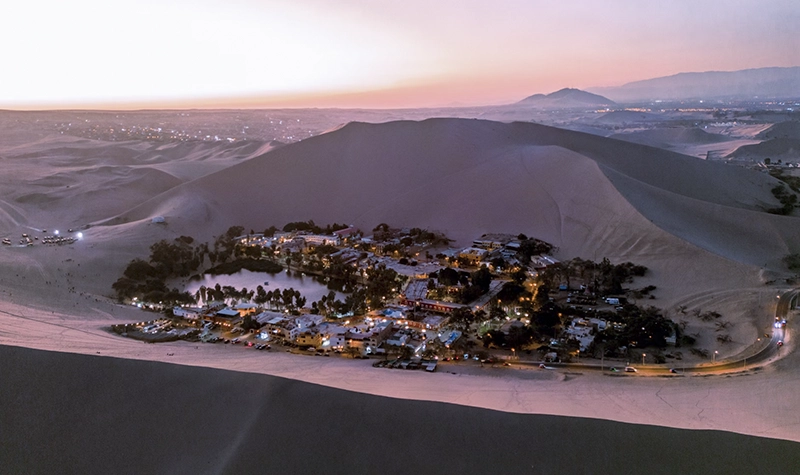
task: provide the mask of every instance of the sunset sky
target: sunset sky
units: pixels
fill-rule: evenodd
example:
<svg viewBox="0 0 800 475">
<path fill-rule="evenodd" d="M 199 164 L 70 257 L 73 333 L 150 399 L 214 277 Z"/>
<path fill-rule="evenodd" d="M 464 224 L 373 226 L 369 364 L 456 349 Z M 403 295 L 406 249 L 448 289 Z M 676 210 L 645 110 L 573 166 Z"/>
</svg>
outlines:
<svg viewBox="0 0 800 475">
<path fill-rule="evenodd" d="M 567 87 L 615 86 L 632 81 L 690 71 L 733 70 L 771 66 L 800 66 L 800 2 L 796 0 L 543 1 L 531 0 L 142 0 L 127 2 L 103 0 L 32 0 L 5 4 L 0 22 L 2 70 L 0 77 L 0 109 L 75 108 L 332 106 L 343 107 L 405 107 L 502 103 Z"/>
</svg>

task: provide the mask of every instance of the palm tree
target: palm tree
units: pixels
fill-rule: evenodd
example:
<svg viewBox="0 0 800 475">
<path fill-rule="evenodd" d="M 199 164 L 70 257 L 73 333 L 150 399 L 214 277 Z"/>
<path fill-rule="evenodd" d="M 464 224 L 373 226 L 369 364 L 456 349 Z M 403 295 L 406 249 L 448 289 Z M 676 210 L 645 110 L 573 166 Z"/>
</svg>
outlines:
<svg viewBox="0 0 800 475">
<path fill-rule="evenodd" d="M 206 292 L 207 288 L 203 285 L 201 285 L 197 291 L 195 295 L 196 300 L 197 300 L 199 304 L 201 301 L 204 302 L 206 301 Z"/>
</svg>

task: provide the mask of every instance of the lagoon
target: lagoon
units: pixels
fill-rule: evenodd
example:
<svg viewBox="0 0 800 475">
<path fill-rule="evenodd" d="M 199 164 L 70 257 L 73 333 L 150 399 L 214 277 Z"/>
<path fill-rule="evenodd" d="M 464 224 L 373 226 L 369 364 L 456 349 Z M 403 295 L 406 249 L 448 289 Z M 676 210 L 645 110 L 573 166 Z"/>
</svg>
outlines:
<svg viewBox="0 0 800 475">
<path fill-rule="evenodd" d="M 260 284 L 268 292 L 278 289 L 282 290 L 291 287 L 300 292 L 307 300 L 307 305 L 310 306 L 312 302 L 320 300 L 322 296 L 327 295 L 330 291 L 325 284 L 320 282 L 318 278 L 293 271 L 289 274 L 285 271 L 273 274 L 244 270 L 228 275 L 213 275 L 205 274 L 202 279 L 190 281 L 186 289 L 192 295 L 202 286 L 213 288 L 218 283 L 222 286 L 231 286 L 237 289 L 247 288 L 249 290 L 255 290 Z M 337 299 L 344 300 L 344 294 L 336 292 Z"/>
</svg>

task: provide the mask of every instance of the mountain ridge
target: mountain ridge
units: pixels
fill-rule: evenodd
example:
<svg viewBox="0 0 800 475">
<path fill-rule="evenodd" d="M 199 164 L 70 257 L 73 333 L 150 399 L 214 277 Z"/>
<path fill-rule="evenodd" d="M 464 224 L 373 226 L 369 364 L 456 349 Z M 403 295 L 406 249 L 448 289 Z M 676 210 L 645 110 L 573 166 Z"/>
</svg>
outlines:
<svg viewBox="0 0 800 475">
<path fill-rule="evenodd" d="M 789 99 L 800 98 L 800 66 L 794 67 L 770 67 L 728 71 L 683 72 L 671 75 L 630 82 L 621 86 L 607 87 L 590 87 L 587 91 L 598 94 L 602 94 L 618 102 L 630 102 L 660 100 L 668 101 L 673 100 L 731 99 L 750 100 L 755 98 L 768 99 Z"/>
<path fill-rule="evenodd" d="M 534 105 L 542 107 L 567 107 L 569 108 L 587 106 L 612 106 L 616 104 L 608 98 L 582 90 L 573 88 L 563 88 L 549 94 L 535 94 L 527 97 L 515 103 L 519 105 Z"/>
</svg>

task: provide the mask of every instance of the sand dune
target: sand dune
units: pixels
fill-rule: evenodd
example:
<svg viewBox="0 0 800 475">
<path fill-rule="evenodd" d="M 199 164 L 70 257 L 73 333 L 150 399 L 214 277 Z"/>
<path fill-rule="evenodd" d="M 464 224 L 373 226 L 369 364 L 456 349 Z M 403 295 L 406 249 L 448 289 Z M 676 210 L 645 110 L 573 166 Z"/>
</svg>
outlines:
<svg viewBox="0 0 800 475">
<path fill-rule="evenodd" d="M 785 121 L 773 125 L 758 134 L 756 138 L 763 140 L 778 138 L 783 138 L 800 139 L 800 121 Z"/>
<path fill-rule="evenodd" d="M 255 141 L 167 143 L 139 141 L 111 142 L 56 135 L 43 138 L 27 145 L 14 145 L 3 150 L 4 172 L 0 182 L 0 225 L 6 228 L 22 225 L 28 225 L 40 228 L 75 227 L 114 216 L 130 208 L 132 203 L 141 203 L 182 183 L 219 170 L 241 161 L 266 153 L 281 144 Z"/>
<path fill-rule="evenodd" d="M 770 471 L 790 473 L 799 461 L 797 443 L 715 431 L 690 431 L 570 417 L 514 414 L 433 402 L 402 400 L 349 392 L 275 377 L 209 369 L 0 347 L 0 355 L 8 365 L 0 391 L 1 399 L 0 461 L 9 473 L 269 473 L 497 473 L 755 473 L 768 466 Z"/>
<path fill-rule="evenodd" d="M 717 134 L 712 134 L 704 131 L 698 128 L 676 127 L 665 127 L 626 133 L 614 134 L 609 137 L 612 138 L 655 147 L 669 149 L 692 145 L 714 144 L 731 140 L 729 137 Z"/>
<path fill-rule="evenodd" d="M 752 158 L 762 160 L 766 158 L 777 159 L 779 158 L 794 161 L 800 160 L 800 139 L 780 137 L 782 138 L 773 138 L 765 141 L 758 144 L 746 145 L 740 147 L 727 156 L 731 158 Z"/>
<path fill-rule="evenodd" d="M 722 300 L 728 319 L 737 322 L 734 349 L 748 345 L 770 322 L 775 290 L 763 284 L 773 274 L 758 267 L 780 270 L 780 257 L 798 246 L 798 218 L 767 215 L 759 208 L 776 203 L 770 192 L 774 178 L 747 170 L 706 162 L 655 148 L 532 124 L 443 119 L 379 124 L 351 123 L 328 134 L 274 149 L 268 143 L 173 146 L 53 139 L 5 151 L 7 171 L 0 186 L 0 223 L 3 232 L 16 232 L 58 217 L 80 219 L 69 207 L 89 205 L 80 198 L 91 182 L 103 191 L 93 201 L 106 202 L 116 193 L 121 200 L 90 210 L 98 222 L 85 231 L 86 239 L 67 247 L 3 248 L 0 254 L 0 311 L 2 344 L 150 360 L 167 359 L 165 346 L 143 344 L 109 335 L 101 327 L 142 317 L 140 312 L 117 306 L 103 298 L 129 259 L 144 256 L 151 243 L 189 233 L 202 241 L 236 223 L 255 229 L 301 220 L 349 222 L 367 230 L 381 222 L 441 230 L 465 244 L 485 232 L 521 232 L 555 243 L 561 256 L 634 261 L 649 266 L 652 272 L 640 282 L 658 284 L 657 305 L 666 308 L 685 301 L 712 307 Z M 735 431 L 798 440 L 796 417 L 788 413 L 796 402 L 794 379 L 780 392 L 761 393 L 773 380 L 768 372 L 734 380 L 694 378 L 668 387 L 659 379 L 574 378 L 569 380 L 522 382 L 513 378 L 484 379 L 442 374 L 405 376 L 352 366 L 352 361 L 270 354 L 269 364 L 220 346 L 169 345 L 175 363 L 273 374 L 351 390 L 411 399 L 430 400 L 523 413 L 570 414 L 628 422 Z M 203 394 L 228 394 L 245 382 L 231 380 L 231 386 L 196 387 L 195 401 L 204 401 Z M 260 416 L 269 413 L 269 406 L 237 396 L 223 401 L 239 401 Z M 251 446 L 239 440 L 226 447 L 230 457 L 249 452 Z M 248 385 L 256 396 L 270 397 L 270 390 Z M 233 434 L 261 435 L 236 424 Z M 207 379 L 206 375 L 186 377 L 188 386 Z M 155 215 L 166 216 L 166 225 L 150 223 Z M 112 217 L 111 211 L 124 203 L 128 209 Z M 794 374 L 778 364 L 778 377 Z M 51 149 L 62 149 L 69 157 L 55 156 Z M 109 375 L 120 371 L 106 360 Z M 203 162 L 209 165 L 198 172 L 190 169 Z M 124 414 L 138 415 L 130 405 Z M 338 413 L 348 413 L 348 407 L 338 406 Z M 388 410 L 376 404 L 371 412 Z M 151 367 L 129 371 L 148 373 Z M 124 387 L 116 380 L 108 387 Z"/>
<path fill-rule="evenodd" d="M 619 124 L 619 125 L 661 121 L 663 119 L 656 114 L 644 112 L 624 111 L 612 111 L 597 118 L 594 122 L 607 125 Z"/>
<path fill-rule="evenodd" d="M 380 222 L 437 229 L 466 244 L 484 232 L 523 233 L 553 242 L 560 248 L 560 256 L 637 261 L 651 268 L 665 306 L 698 289 L 720 289 L 730 287 L 729 276 L 745 287 L 758 284 L 761 278 L 750 266 L 782 271 L 781 257 L 798 247 L 797 218 L 768 215 L 761 210 L 777 204 L 770 191 L 776 179 L 740 168 L 711 163 L 667 151 L 586 134 L 527 123 L 505 124 L 478 120 L 434 119 L 421 122 L 402 121 L 383 124 L 352 123 L 329 133 L 273 150 L 271 144 L 194 144 L 173 146 L 117 144 L 135 150 L 148 164 L 126 167 L 106 165 L 90 150 L 107 148 L 111 156 L 114 144 L 68 139 L 86 149 L 84 158 L 101 166 L 89 172 L 87 167 L 61 168 L 46 173 L 47 167 L 13 166 L 0 193 L 0 223 L 8 233 L 23 227 L 77 227 L 93 220 L 94 226 L 85 233 L 94 250 L 81 258 L 99 269 L 82 284 L 104 296 L 129 259 L 145 254 L 152 241 L 187 234 L 204 241 L 236 224 L 255 230 L 307 218 L 320 223 L 346 221 L 368 230 Z M 183 177 L 165 175 L 165 170 L 192 169 L 203 161 L 219 171 L 179 183 Z M 32 146 L 43 157 L 48 156 L 46 141 Z M 153 216 L 166 216 L 167 226 L 150 224 Z M 699 269 L 687 277 L 682 270 L 689 262 Z M 216 156 L 237 155 L 232 161 Z"/>
<path fill-rule="evenodd" d="M 288 146 L 175 188 L 110 221 L 109 225 L 145 220 L 155 215 L 169 216 L 177 233 L 194 233 L 239 224 L 255 229 L 303 218 L 323 222 L 345 220 L 366 228 L 387 220 L 402 226 L 424 226 L 441 229 L 463 243 L 486 231 L 523 232 L 552 241 L 568 255 L 622 255 L 631 250 L 628 241 L 657 242 L 658 228 L 648 228 L 651 221 L 691 244 L 730 259 L 753 265 L 774 265 L 799 238 L 791 230 L 795 218 L 779 218 L 760 211 L 777 203 L 769 191 L 776 183 L 773 178 L 747 170 L 703 161 L 657 149 L 534 124 L 507 124 L 470 120 L 439 119 L 420 122 L 397 122 L 379 125 L 354 123 L 332 133 Z M 618 233 L 620 226 L 647 230 L 638 235 Z M 737 230 L 758 221 L 760 231 Z"/>
</svg>

